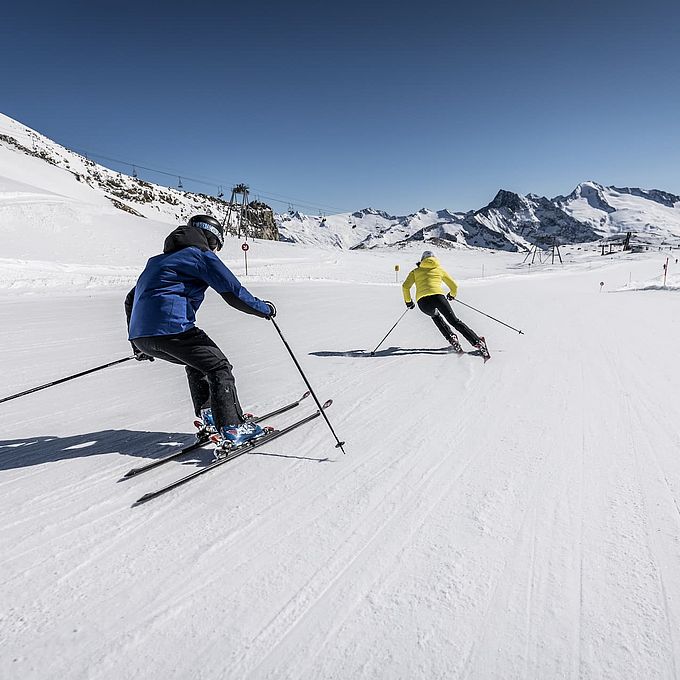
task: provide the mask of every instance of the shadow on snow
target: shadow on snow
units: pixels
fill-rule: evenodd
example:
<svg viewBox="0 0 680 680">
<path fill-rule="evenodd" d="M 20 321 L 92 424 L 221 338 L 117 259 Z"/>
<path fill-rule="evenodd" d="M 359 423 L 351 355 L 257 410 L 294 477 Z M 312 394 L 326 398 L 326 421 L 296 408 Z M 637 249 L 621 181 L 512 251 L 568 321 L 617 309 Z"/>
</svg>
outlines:
<svg viewBox="0 0 680 680">
<path fill-rule="evenodd" d="M 0 471 L 39 465 L 46 463 L 111 453 L 150 459 L 157 459 L 176 452 L 182 447 L 194 442 L 194 438 L 186 433 L 177 433 L 119 430 L 114 429 L 62 437 L 51 436 L 29 437 L 10 440 L 0 440 Z M 177 462 L 185 465 L 189 464 L 200 467 L 213 462 L 212 445 L 208 444 L 181 457 Z M 324 462 L 329 459 L 314 458 L 295 455 L 288 455 L 255 450 L 247 454 Z"/>
<path fill-rule="evenodd" d="M 458 354 L 449 346 L 438 348 L 405 348 L 393 346 L 388 348 L 379 350 L 372 354 L 370 350 L 361 349 L 346 351 L 318 351 L 308 353 L 311 355 L 323 357 L 376 358 L 380 357 L 401 356 L 415 354 L 428 354 L 439 355 Z M 477 350 L 470 352 L 464 352 L 468 354 L 480 354 Z"/>
</svg>

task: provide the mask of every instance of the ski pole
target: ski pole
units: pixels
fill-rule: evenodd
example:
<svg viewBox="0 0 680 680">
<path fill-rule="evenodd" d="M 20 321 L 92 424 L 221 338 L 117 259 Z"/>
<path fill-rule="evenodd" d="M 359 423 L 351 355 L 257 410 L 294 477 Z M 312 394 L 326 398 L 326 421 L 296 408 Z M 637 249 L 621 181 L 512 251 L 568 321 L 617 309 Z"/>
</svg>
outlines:
<svg viewBox="0 0 680 680">
<path fill-rule="evenodd" d="M 130 356 L 81 372 L 44 384 L 7 397 L 1 398 L 0 403 L 2 403 L 19 397 L 24 396 L 43 389 L 80 377 L 106 368 L 129 360 L 135 357 Z"/>
<path fill-rule="evenodd" d="M 324 409 L 316 395 L 306 376 L 288 343 L 282 333 L 278 325 L 273 317 L 269 317 L 291 357 L 303 379 L 316 404 L 318 407 L 319 411 L 325 420 L 337 443 L 335 448 L 340 448 L 345 455 L 344 447 L 345 442 L 339 440 L 326 414 Z"/>
<path fill-rule="evenodd" d="M 519 334 L 523 334 L 523 331 L 515 328 L 504 322 L 494 317 L 489 315 L 474 307 L 461 301 L 456 298 L 453 298 L 454 301 L 476 311 L 481 314 L 509 328 L 519 333 Z"/>
<path fill-rule="evenodd" d="M 394 325 L 393 325 L 388 332 L 379 343 L 376 347 L 371 353 L 371 356 L 374 356 L 377 350 L 396 327 L 401 320 L 404 316 L 411 308 L 407 308 L 402 314 Z"/>
</svg>

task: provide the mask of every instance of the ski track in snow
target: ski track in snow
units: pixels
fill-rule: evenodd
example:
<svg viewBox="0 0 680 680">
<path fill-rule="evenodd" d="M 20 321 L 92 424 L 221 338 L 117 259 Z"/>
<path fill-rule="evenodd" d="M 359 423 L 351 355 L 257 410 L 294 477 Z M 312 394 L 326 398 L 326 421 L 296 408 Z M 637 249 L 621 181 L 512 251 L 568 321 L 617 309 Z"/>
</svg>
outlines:
<svg viewBox="0 0 680 680">
<path fill-rule="evenodd" d="M 432 322 L 416 312 L 407 315 L 374 358 L 357 351 L 371 349 L 399 312 L 399 290 L 385 285 L 256 283 L 256 293 L 280 302 L 280 324 L 321 398 L 335 399 L 328 416 L 347 446 L 343 457 L 320 420 L 136 509 L 130 506 L 138 496 L 188 472 L 211 455 L 207 449 L 130 480 L 117 481 L 129 468 L 191 438 L 185 426 L 192 418 L 182 370 L 166 364 L 127 364 L 5 404 L 0 416 L 0 482 L 4 514 L 0 630 L 5 643 L 0 675 L 30 679 L 191 678 L 677 678 L 680 647 L 680 491 L 678 373 L 669 363 L 679 300 L 668 291 L 599 294 L 600 278 L 625 280 L 631 265 L 599 264 L 595 269 L 488 278 L 465 288 L 469 302 L 525 328 L 521 337 L 462 307 L 455 312 L 489 341 L 492 361 L 440 352 L 443 343 Z M 96 296 L 14 297 L 0 312 L 7 334 L 0 361 L 15 390 L 126 354 L 120 294 Z M 305 388 L 267 323 L 226 312 L 220 300 L 208 299 L 198 321 L 228 351 L 244 403 L 256 413 L 276 406 Z M 315 409 L 311 399 L 272 422 L 281 425 Z M 10 322 L 19 306 L 26 315 L 22 333 Z"/>
</svg>

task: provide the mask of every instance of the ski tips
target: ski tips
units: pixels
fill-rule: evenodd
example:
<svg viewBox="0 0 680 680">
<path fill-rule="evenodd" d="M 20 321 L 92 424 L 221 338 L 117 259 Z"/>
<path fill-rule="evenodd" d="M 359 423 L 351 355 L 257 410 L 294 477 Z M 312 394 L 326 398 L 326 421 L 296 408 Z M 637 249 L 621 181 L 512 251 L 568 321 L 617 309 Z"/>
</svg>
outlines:
<svg viewBox="0 0 680 680">
<path fill-rule="evenodd" d="M 302 395 L 298 401 L 301 401 L 309 397 L 311 393 L 309 390 Z"/>
<path fill-rule="evenodd" d="M 322 406 L 322 408 L 325 409 L 331 406 L 333 402 L 333 400 L 332 399 L 328 399 Z"/>
</svg>

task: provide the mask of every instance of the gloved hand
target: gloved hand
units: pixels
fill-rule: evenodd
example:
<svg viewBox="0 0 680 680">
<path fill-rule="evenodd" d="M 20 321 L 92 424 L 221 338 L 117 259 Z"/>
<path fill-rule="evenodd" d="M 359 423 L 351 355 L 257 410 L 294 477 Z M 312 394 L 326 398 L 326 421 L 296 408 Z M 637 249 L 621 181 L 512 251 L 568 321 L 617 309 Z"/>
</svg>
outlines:
<svg viewBox="0 0 680 680">
<path fill-rule="evenodd" d="M 452 301 L 455 300 L 455 296 L 452 295 L 450 291 L 446 296 L 448 300 Z"/>
<path fill-rule="evenodd" d="M 131 343 L 133 348 L 134 358 L 138 361 L 150 361 L 154 362 L 155 358 L 140 351 L 135 345 Z"/>
<path fill-rule="evenodd" d="M 274 318 L 276 315 L 277 311 L 275 306 L 272 302 L 268 301 L 264 301 L 266 305 L 270 308 L 270 313 L 268 317 L 266 318 Z"/>
<path fill-rule="evenodd" d="M 412 309 L 415 307 L 415 303 L 412 301 L 408 302 L 406 302 L 406 306 L 408 309 Z"/>
<path fill-rule="evenodd" d="M 155 357 L 146 354 L 138 350 L 134 352 L 134 356 L 137 361 L 151 361 L 151 362 L 155 361 Z"/>
</svg>

